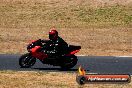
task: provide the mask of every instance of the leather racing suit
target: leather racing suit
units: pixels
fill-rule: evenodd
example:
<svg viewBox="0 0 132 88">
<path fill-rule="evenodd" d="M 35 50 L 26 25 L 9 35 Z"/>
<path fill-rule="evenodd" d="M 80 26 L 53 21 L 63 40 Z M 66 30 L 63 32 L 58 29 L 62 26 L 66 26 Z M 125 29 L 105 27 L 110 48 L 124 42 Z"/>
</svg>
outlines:
<svg viewBox="0 0 132 88">
<path fill-rule="evenodd" d="M 47 41 L 45 45 L 43 47 L 45 48 L 46 52 L 44 53 L 48 54 L 49 57 L 53 57 L 60 56 L 66 53 L 67 53 L 68 48 L 68 44 L 60 37 L 58 36 L 56 40 L 51 40 Z"/>
</svg>

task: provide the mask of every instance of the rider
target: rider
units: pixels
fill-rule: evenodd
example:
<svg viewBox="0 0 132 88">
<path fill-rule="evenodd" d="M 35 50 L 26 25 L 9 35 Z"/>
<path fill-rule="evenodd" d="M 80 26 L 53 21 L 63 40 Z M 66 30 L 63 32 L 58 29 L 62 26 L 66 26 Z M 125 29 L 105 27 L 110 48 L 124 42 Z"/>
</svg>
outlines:
<svg viewBox="0 0 132 88">
<path fill-rule="evenodd" d="M 49 38 L 50 40 L 46 43 L 46 47 L 48 47 L 47 50 L 48 48 L 47 53 L 48 54 L 51 56 L 59 56 L 65 53 L 66 53 L 68 45 L 62 38 L 58 36 L 58 33 L 55 28 L 52 28 L 49 32 Z"/>
</svg>

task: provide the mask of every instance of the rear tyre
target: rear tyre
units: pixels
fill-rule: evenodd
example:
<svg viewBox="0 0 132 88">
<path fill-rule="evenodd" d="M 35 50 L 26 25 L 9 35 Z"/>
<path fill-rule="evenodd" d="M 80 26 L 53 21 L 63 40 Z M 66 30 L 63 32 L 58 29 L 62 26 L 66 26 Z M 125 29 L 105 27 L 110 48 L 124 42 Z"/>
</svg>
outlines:
<svg viewBox="0 0 132 88">
<path fill-rule="evenodd" d="M 36 61 L 36 58 L 33 57 L 29 54 L 31 53 L 29 53 L 22 55 L 19 59 L 19 65 L 23 68 L 28 68 L 34 65 Z"/>
<path fill-rule="evenodd" d="M 78 60 L 76 56 L 74 55 L 72 55 L 72 56 L 64 58 L 65 59 L 63 64 L 60 66 L 62 70 L 67 70 L 72 68 L 76 65 Z"/>
</svg>

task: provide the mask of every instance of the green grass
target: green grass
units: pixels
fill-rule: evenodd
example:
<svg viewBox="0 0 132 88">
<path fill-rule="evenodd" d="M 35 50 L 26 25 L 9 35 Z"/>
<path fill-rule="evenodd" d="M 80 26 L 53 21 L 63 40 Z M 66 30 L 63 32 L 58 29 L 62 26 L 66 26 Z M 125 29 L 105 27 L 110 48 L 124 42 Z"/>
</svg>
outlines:
<svg viewBox="0 0 132 88">
<path fill-rule="evenodd" d="M 131 25 L 132 19 L 132 12 L 130 8 L 127 8 L 123 6 L 120 6 L 116 5 L 118 6 L 104 7 L 103 7 L 95 9 L 83 8 L 80 10 L 79 9 L 79 14 L 78 19 L 79 17 L 80 21 L 89 23 L 93 23 L 95 25 L 109 25 L 113 26 L 120 25 Z"/>
<path fill-rule="evenodd" d="M 52 5 L 52 3 L 49 4 L 43 3 L 30 3 L 30 4 L 22 2 L 15 2 L 11 4 L 10 3 L 2 4 L 0 6 L 0 27 L 13 28 L 29 28 L 40 27 L 38 28 L 49 27 L 54 26 L 63 28 L 67 28 L 82 27 L 80 28 L 89 27 L 110 27 L 125 26 L 129 27 L 132 26 L 132 7 L 130 6 L 124 6 L 118 5 L 101 7 L 95 8 L 84 5 L 75 6 L 73 5 L 63 6 L 50 7 L 50 4 Z M 54 3 L 53 4 L 54 6 Z"/>
</svg>

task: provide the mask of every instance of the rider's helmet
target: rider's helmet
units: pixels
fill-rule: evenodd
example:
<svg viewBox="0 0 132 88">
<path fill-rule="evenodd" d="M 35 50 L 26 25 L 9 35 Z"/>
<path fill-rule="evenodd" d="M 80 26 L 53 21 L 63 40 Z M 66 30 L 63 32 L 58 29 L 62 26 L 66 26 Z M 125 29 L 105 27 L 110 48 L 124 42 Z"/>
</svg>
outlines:
<svg viewBox="0 0 132 88">
<path fill-rule="evenodd" d="M 56 28 L 52 28 L 49 32 L 49 39 L 52 40 L 56 40 L 58 36 L 58 32 L 54 29 Z"/>
</svg>

